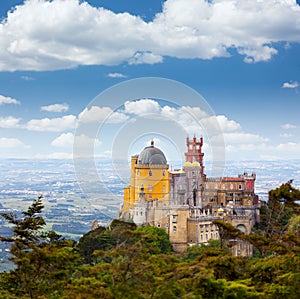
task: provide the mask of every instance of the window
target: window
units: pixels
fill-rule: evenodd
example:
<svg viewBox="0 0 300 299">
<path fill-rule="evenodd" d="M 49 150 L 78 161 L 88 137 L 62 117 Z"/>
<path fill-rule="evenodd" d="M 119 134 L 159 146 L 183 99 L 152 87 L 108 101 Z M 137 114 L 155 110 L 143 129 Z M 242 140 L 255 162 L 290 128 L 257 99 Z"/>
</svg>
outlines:
<svg viewBox="0 0 300 299">
<path fill-rule="evenodd" d="M 238 187 L 240 191 L 241 189 L 242 191 L 242 185 L 240 183 Z"/>
<path fill-rule="evenodd" d="M 149 198 L 151 199 L 152 198 L 152 194 L 149 194 Z"/>
<path fill-rule="evenodd" d="M 141 210 L 140 213 L 141 217 L 143 214 L 143 212 Z"/>
<path fill-rule="evenodd" d="M 159 224 L 158 222 L 157 227 L 160 228 L 161 226 L 160 222 Z"/>
<path fill-rule="evenodd" d="M 162 175 L 165 176 L 165 170 L 163 170 Z"/>
<path fill-rule="evenodd" d="M 140 176 L 140 170 L 137 171 L 137 176 Z"/>
<path fill-rule="evenodd" d="M 232 191 L 233 188 L 233 184 L 230 184 L 230 188 Z"/>
<path fill-rule="evenodd" d="M 152 190 L 152 185 L 149 185 L 148 187 L 148 191 L 151 192 Z"/>
<path fill-rule="evenodd" d="M 165 192 L 166 190 L 166 186 L 164 184 L 162 187 L 162 192 Z"/>
<path fill-rule="evenodd" d="M 152 171 L 150 169 L 149 173 L 149 176 L 152 176 Z"/>
<path fill-rule="evenodd" d="M 177 230 L 177 226 L 175 224 L 173 227 L 173 232 L 176 232 Z"/>
<path fill-rule="evenodd" d="M 172 215 L 172 222 L 177 222 L 177 215 Z"/>
</svg>

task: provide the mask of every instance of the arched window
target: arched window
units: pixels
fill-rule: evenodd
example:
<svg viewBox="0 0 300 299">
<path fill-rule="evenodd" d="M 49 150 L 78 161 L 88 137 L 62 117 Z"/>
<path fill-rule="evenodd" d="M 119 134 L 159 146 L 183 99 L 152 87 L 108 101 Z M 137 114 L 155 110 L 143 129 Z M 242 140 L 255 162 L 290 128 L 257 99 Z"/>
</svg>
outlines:
<svg viewBox="0 0 300 299">
<path fill-rule="evenodd" d="M 152 171 L 150 169 L 149 173 L 149 176 L 152 176 Z"/>
</svg>

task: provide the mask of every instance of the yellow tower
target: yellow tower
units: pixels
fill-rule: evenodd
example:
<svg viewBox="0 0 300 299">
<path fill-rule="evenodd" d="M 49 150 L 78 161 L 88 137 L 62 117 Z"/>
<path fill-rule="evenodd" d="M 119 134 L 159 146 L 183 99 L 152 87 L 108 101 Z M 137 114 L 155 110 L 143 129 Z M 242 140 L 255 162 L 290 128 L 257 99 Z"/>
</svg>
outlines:
<svg viewBox="0 0 300 299">
<path fill-rule="evenodd" d="M 140 154 L 131 157 L 131 169 L 130 186 L 124 188 L 124 201 L 122 209 L 122 215 L 130 213 L 130 210 L 134 208 L 134 203 L 138 201 L 155 201 L 157 205 L 169 204 L 169 194 L 170 188 L 168 166 L 164 153 L 159 149 L 153 146 L 155 142 L 151 141 L 151 145 L 144 148 Z"/>
</svg>

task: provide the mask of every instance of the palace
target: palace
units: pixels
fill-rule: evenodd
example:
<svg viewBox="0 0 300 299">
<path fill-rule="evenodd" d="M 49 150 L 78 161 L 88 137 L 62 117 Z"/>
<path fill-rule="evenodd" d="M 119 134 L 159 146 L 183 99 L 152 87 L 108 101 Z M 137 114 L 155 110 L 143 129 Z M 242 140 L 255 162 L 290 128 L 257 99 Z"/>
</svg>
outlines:
<svg viewBox="0 0 300 299">
<path fill-rule="evenodd" d="M 254 192 L 254 186 L 256 175 L 245 173 L 236 177 L 207 178 L 204 171 L 202 147 L 204 138 L 194 138 L 186 140 L 187 150 L 183 167 L 179 170 L 170 170 L 164 153 L 159 149 L 155 147 L 153 140 L 150 146 L 145 147 L 140 154 L 131 157 L 131 167 L 130 186 L 124 188 L 124 200 L 120 218 L 126 221 L 132 221 L 138 225 L 147 225 L 160 227 L 166 230 L 175 251 L 182 252 L 189 246 L 203 244 L 207 244 L 210 239 L 215 240 L 219 239 L 218 227 L 213 224 L 213 220 L 221 219 L 231 224 L 246 234 L 250 234 L 252 226 L 259 220 L 259 205 L 258 198 Z M 253 250 L 252 245 L 242 241 L 236 241 L 232 249 L 234 256 L 251 256 Z"/>
</svg>

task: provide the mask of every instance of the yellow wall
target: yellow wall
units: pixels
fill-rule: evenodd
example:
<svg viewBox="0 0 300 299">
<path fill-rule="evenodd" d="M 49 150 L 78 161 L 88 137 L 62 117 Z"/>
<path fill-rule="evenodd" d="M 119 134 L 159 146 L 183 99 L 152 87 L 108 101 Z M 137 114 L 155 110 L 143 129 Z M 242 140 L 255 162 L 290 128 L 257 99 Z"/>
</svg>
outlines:
<svg viewBox="0 0 300 299">
<path fill-rule="evenodd" d="M 146 165 L 136 164 L 137 156 L 132 156 L 131 161 L 131 169 L 130 186 L 125 188 L 124 189 L 124 202 L 122 210 L 124 212 L 128 212 L 130 208 L 134 208 L 134 203 L 139 200 L 139 196 L 142 186 L 144 189 L 146 200 L 150 200 L 157 199 L 164 204 L 168 204 L 169 202 L 170 183 L 169 179 L 168 164 L 160 165 Z"/>
</svg>

